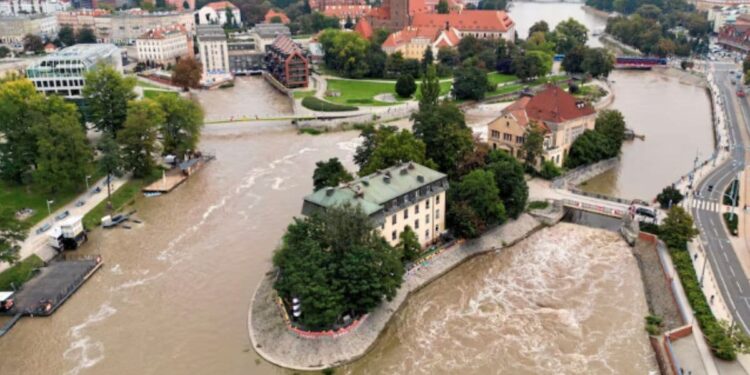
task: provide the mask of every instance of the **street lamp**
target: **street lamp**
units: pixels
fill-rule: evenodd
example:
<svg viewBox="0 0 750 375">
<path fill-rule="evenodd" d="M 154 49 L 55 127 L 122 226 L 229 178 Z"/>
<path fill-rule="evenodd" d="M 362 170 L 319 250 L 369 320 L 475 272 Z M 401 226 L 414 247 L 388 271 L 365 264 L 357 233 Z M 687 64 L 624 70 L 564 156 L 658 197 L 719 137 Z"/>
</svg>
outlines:
<svg viewBox="0 0 750 375">
<path fill-rule="evenodd" d="M 54 201 L 52 200 L 48 200 L 46 201 L 48 210 L 48 214 L 51 215 L 51 209 L 50 205 L 54 203 Z"/>
<path fill-rule="evenodd" d="M 90 187 L 89 184 L 89 180 L 91 177 L 91 175 L 87 175 L 85 178 L 86 186 L 86 190 L 88 191 Z"/>
</svg>

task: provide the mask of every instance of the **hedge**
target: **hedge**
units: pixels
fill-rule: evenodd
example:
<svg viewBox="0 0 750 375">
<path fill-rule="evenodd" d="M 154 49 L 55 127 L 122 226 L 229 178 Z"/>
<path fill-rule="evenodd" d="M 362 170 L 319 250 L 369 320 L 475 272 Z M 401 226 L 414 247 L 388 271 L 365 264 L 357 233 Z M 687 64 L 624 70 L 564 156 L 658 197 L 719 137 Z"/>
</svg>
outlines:
<svg viewBox="0 0 750 375">
<path fill-rule="evenodd" d="M 724 360 L 735 360 L 737 356 L 735 347 L 730 337 L 714 316 L 698 281 L 690 254 L 686 251 L 682 250 L 670 249 L 671 256 L 679 277 L 695 316 L 704 334 L 706 340 L 715 356 Z"/>
<path fill-rule="evenodd" d="M 344 105 L 328 102 L 312 96 L 307 97 L 303 98 L 301 104 L 306 108 L 317 111 L 331 112 L 352 111 L 357 110 L 359 107 Z"/>
<path fill-rule="evenodd" d="M 30 256 L 15 264 L 0 274 L 0 290 L 8 291 L 13 290 L 13 287 L 18 288 L 27 281 L 34 275 L 34 270 L 44 266 L 44 262 L 37 255 L 33 254 Z"/>
</svg>

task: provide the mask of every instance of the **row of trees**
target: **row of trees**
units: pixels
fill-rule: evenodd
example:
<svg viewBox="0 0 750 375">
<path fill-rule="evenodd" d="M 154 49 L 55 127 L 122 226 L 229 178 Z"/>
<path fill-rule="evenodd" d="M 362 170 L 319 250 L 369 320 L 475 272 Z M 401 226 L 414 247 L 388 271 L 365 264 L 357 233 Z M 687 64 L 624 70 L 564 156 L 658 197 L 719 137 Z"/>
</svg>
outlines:
<svg viewBox="0 0 750 375">
<path fill-rule="evenodd" d="M 93 29 L 86 27 L 80 29 L 77 33 L 69 26 L 64 26 L 59 30 L 57 38 L 50 41 L 57 47 L 61 47 L 70 46 L 79 43 L 96 43 L 97 41 L 96 36 Z M 43 39 L 39 36 L 32 34 L 26 34 L 22 40 L 24 52 L 28 52 L 38 54 L 44 52 L 45 45 L 48 41 Z"/>
</svg>

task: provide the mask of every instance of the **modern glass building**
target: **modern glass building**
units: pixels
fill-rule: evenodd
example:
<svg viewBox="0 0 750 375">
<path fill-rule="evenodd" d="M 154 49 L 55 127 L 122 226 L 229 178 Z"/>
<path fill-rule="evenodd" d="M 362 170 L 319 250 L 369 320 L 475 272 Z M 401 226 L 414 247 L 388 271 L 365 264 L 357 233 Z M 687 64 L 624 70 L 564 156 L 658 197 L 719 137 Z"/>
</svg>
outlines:
<svg viewBox="0 0 750 375">
<path fill-rule="evenodd" d="M 69 99 L 80 99 L 85 81 L 84 75 L 99 63 L 110 65 L 122 74 L 123 69 L 121 52 L 114 44 L 76 44 L 49 55 L 27 68 L 26 72 L 27 76 L 36 86 L 37 91 L 47 94 L 57 94 Z"/>
</svg>

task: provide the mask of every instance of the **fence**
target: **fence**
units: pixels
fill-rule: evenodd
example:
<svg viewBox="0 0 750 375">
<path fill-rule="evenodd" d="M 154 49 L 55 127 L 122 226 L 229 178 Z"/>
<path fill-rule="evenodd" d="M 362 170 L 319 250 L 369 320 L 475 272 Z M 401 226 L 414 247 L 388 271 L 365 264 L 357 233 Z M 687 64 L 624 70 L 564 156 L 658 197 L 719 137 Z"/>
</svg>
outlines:
<svg viewBox="0 0 750 375">
<path fill-rule="evenodd" d="M 570 184 L 575 185 L 602 173 L 616 166 L 619 161 L 619 157 L 607 159 L 590 165 L 581 166 L 569 171 L 564 175 L 554 179 L 552 182 L 552 187 L 558 189 L 566 188 Z"/>
</svg>

